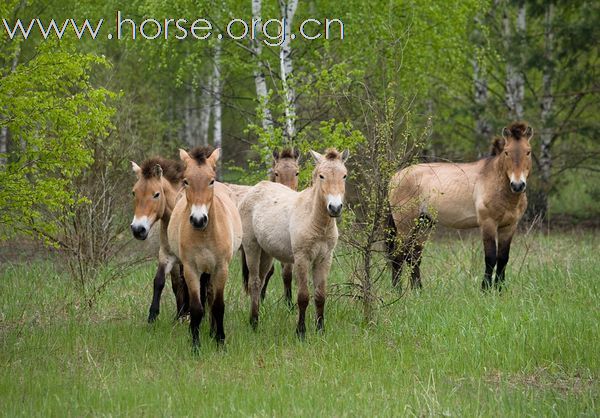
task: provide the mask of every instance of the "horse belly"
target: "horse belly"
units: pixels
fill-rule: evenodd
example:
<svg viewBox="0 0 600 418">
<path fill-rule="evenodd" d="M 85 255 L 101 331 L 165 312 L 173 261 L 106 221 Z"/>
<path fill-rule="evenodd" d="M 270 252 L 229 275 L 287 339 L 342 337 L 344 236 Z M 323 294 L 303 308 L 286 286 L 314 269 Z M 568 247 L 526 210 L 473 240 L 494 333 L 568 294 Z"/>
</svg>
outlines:
<svg viewBox="0 0 600 418">
<path fill-rule="evenodd" d="M 478 226 L 476 209 L 472 200 L 465 201 L 464 199 L 454 199 L 447 197 L 441 196 L 430 199 L 430 204 L 434 210 L 433 218 L 441 225 L 452 228 L 459 229 L 464 229 L 473 228 Z"/>
<path fill-rule="evenodd" d="M 276 216 L 270 216 L 266 213 L 262 212 L 260 215 L 255 217 L 254 228 L 256 240 L 262 249 L 272 256 L 280 261 L 289 263 L 293 262 L 293 257 L 288 222 L 288 218 L 285 216 L 274 217 Z"/>
</svg>

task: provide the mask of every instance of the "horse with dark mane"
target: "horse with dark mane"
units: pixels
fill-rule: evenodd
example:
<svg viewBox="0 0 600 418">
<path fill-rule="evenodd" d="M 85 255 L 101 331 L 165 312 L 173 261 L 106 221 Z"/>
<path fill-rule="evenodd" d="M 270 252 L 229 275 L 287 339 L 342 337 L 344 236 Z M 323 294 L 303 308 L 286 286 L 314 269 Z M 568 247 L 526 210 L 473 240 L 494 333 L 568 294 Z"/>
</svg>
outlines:
<svg viewBox="0 0 600 418">
<path fill-rule="evenodd" d="M 134 198 L 134 216 L 131 226 L 132 235 L 137 239 L 145 240 L 156 221 L 161 220 L 159 262 L 154 279 L 153 296 L 149 311 L 148 322 L 153 322 L 159 315 L 161 295 L 165 284 L 165 276 L 170 273 L 172 286 L 177 302 L 177 317 L 185 315 L 188 310 L 188 296 L 181 266 L 178 262 L 171 263 L 167 256 L 171 251 L 168 244 L 167 233 L 168 224 L 179 193 L 183 186 L 183 177 L 184 167 L 181 162 L 155 157 L 144 161 L 141 166 L 132 161 L 132 168 L 137 177 L 132 193 Z"/>
<path fill-rule="evenodd" d="M 509 259 L 510 245 L 518 224 L 527 206 L 526 186 L 531 167 L 531 149 L 530 142 L 534 131 L 524 122 L 516 122 L 502 130 L 502 136 L 493 140 L 490 156 L 472 163 L 430 163 L 413 165 L 396 173 L 389 183 L 389 201 L 391 208 L 388 229 L 393 236 L 388 237 L 387 244 L 392 266 L 392 285 L 398 285 L 404 263 L 411 267 L 411 287 L 421 287 L 420 268 L 422 250 L 432 223 L 436 222 L 449 228 L 462 229 L 479 227 L 483 241 L 485 256 L 485 273 L 481 288 L 486 289 L 493 285 L 500 288 L 505 278 L 505 269 Z M 492 274 L 496 268 L 495 281 Z"/>
</svg>

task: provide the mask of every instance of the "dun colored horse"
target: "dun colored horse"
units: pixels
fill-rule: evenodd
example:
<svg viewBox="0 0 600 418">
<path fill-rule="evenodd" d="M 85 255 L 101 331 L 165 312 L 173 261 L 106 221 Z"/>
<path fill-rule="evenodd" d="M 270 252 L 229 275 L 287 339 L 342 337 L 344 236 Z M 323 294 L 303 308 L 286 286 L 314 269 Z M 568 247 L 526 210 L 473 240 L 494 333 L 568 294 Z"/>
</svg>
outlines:
<svg viewBox="0 0 600 418">
<path fill-rule="evenodd" d="M 134 216 L 131 226 L 132 233 L 136 239 L 145 240 L 156 221 L 161 220 L 160 239 L 159 264 L 154 279 L 153 296 L 149 311 L 148 322 L 153 322 L 159 314 L 161 296 L 165 283 L 165 275 L 171 272 L 172 289 L 175 294 L 177 303 L 177 318 L 187 313 L 188 309 L 187 291 L 182 274 L 182 268 L 178 262 L 175 267 L 169 263 L 167 255 L 171 253 L 168 243 L 167 234 L 167 229 L 178 193 L 183 186 L 183 174 L 184 168 L 182 163 L 157 157 L 144 161 L 141 166 L 132 161 L 132 168 L 138 179 L 133 187 L 134 205 Z"/>
<path fill-rule="evenodd" d="M 296 191 L 298 187 L 299 163 L 300 152 L 296 149 L 284 148 L 281 153 L 276 149 L 273 150 L 273 165 L 269 173 L 269 180 L 273 182 L 282 184 Z M 292 275 L 293 265 L 289 263 L 282 263 L 282 276 L 284 287 L 284 296 L 289 306 L 293 306 L 292 297 Z M 249 274 L 244 252 L 242 248 L 242 268 L 244 287 L 248 292 L 248 282 Z M 272 266 L 265 278 L 263 287 L 261 293 L 261 299 L 264 300 L 268 283 L 274 272 L 274 267 Z"/>
<path fill-rule="evenodd" d="M 510 244 L 518 223 L 527 207 L 527 199 L 525 193 L 527 178 L 531 169 L 531 150 L 530 141 L 534 131 L 523 122 L 516 122 L 502 130 L 502 137 L 494 140 L 490 157 L 471 163 L 435 163 L 414 165 L 400 171 L 390 180 L 389 197 L 391 208 L 390 226 L 396 229 L 397 239 L 388 239 L 388 251 L 392 261 L 392 283 L 397 286 L 402 270 L 403 264 L 407 263 L 412 267 L 411 282 L 412 287 L 421 287 L 419 267 L 423 245 L 427 237 L 430 224 L 434 221 L 451 228 L 462 229 L 479 227 L 482 235 L 485 255 L 485 273 L 481 288 L 486 289 L 494 285 L 500 289 L 505 277 L 505 268 L 509 259 Z M 491 277 L 496 267 L 495 282 Z M 396 248 L 396 241 L 401 247 Z"/>
<path fill-rule="evenodd" d="M 180 149 L 180 156 L 185 165 L 183 185 L 185 197 L 179 200 L 174 208 L 168 228 L 168 238 L 170 247 L 173 251 L 172 257 L 180 260 L 183 265 L 185 281 L 189 290 L 190 322 L 193 348 L 197 349 L 199 345 L 199 327 L 205 311 L 205 305 L 211 305 L 211 334 L 218 343 L 223 343 L 225 338 L 223 325 L 224 309 L 224 289 L 228 276 L 228 269 L 231 259 L 241 244 L 242 234 L 240 216 L 235 204 L 230 197 L 231 191 L 228 187 L 215 181 L 215 171 L 220 152 L 220 148 L 212 151 L 208 148 L 198 147 L 188 153 Z"/>
<path fill-rule="evenodd" d="M 251 188 L 239 205 L 243 226 L 243 244 L 249 272 L 249 288 L 251 299 L 251 312 L 250 321 L 253 327 L 257 328 L 261 290 L 274 257 L 283 263 L 292 263 L 298 286 L 298 299 L 299 315 L 296 331 L 300 337 L 304 337 L 306 331 L 305 320 L 306 309 L 309 301 L 308 276 L 312 273 L 316 311 L 317 330 L 324 330 L 324 311 L 327 276 L 331 267 L 333 252 L 338 240 L 338 232 L 336 220 L 342 212 L 347 172 L 344 162 L 348 159 L 348 150 L 341 153 L 331 148 L 325 155 L 310 151 L 316 163 L 311 186 L 300 193 L 278 183 L 263 181 Z"/>
</svg>

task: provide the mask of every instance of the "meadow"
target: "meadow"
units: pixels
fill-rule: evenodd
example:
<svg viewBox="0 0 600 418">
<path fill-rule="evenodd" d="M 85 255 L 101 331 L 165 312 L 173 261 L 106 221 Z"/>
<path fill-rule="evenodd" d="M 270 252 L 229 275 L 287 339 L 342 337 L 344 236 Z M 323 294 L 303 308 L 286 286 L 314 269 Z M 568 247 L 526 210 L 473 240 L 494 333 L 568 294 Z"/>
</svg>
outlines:
<svg viewBox="0 0 600 418">
<path fill-rule="evenodd" d="M 298 341 L 294 331 L 296 311 L 289 311 L 282 298 L 282 286 L 278 271 L 271 283 L 257 333 L 248 324 L 249 301 L 242 290 L 238 259 L 234 261 L 226 290 L 225 347 L 221 350 L 208 336 L 208 320 L 202 323 L 200 356 L 192 355 L 187 323 L 173 322 L 174 298 L 167 284 L 158 321 L 150 326 L 146 321 L 155 263 L 148 263 L 106 288 L 92 309 L 80 303 L 75 288 L 53 258 L 3 264 L 0 273 L 0 414 L 4 416 L 82 416 L 86 415 L 188 416 L 597 416 L 600 412 L 599 402 L 600 344 L 600 247 L 597 232 L 565 232 L 517 234 L 507 272 L 508 287 L 501 293 L 480 291 L 483 256 L 478 235 L 435 237 L 425 251 L 422 268 L 424 288 L 421 292 L 409 292 L 394 303 L 377 308 L 375 324 L 363 323 L 360 302 L 336 294 L 335 284 L 347 281 L 347 273 L 335 261 L 330 278 L 331 294 L 326 306 L 325 333 L 321 336 L 314 331 L 314 306 L 309 305 L 309 326 L 305 342 Z M 388 282 L 378 284 L 385 301 L 395 299 Z"/>
</svg>

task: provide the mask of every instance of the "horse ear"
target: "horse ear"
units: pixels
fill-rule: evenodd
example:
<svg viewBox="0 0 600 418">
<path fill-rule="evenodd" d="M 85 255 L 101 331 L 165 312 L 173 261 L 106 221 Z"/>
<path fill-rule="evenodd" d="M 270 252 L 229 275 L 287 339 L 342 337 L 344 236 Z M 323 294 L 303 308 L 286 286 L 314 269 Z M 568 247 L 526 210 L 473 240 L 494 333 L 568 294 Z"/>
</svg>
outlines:
<svg viewBox="0 0 600 418">
<path fill-rule="evenodd" d="M 341 157 L 343 162 L 345 163 L 349 157 L 349 150 L 347 149 L 345 149 L 342 154 Z"/>
<path fill-rule="evenodd" d="M 158 164 L 156 164 L 153 171 L 154 176 L 158 177 L 159 179 L 162 177 L 163 173 L 162 167 Z"/>
<path fill-rule="evenodd" d="M 274 150 L 273 148 L 272 155 L 275 160 L 277 160 L 279 159 L 279 151 L 276 147 Z"/>
<path fill-rule="evenodd" d="M 323 155 L 315 151 L 311 150 L 310 149 L 310 153 L 317 164 L 318 164 L 322 162 L 324 158 Z"/>
<path fill-rule="evenodd" d="M 185 162 L 187 165 L 188 160 L 192 159 L 191 158 L 189 154 L 185 150 L 181 149 L 179 149 L 180 157 L 181 161 Z"/>
<path fill-rule="evenodd" d="M 511 135 L 511 134 L 510 130 L 506 127 L 505 126 L 502 130 L 502 136 L 506 141 Z"/>
<path fill-rule="evenodd" d="M 217 163 L 218 159 L 219 160 L 221 152 L 221 148 L 216 148 L 211 154 L 208 158 L 207 161 L 214 167 L 212 168 L 216 167 Z"/>
<path fill-rule="evenodd" d="M 498 137 L 497 136 L 493 139 L 491 147 L 490 154 L 492 156 L 500 155 L 504 149 L 505 143 L 506 140 L 504 138 Z"/>
<path fill-rule="evenodd" d="M 300 155 L 300 150 L 298 148 L 294 147 L 293 150 L 293 156 L 296 161 L 299 162 L 301 154 Z"/>
<path fill-rule="evenodd" d="M 131 162 L 133 172 L 135 173 L 138 178 L 141 176 L 141 168 L 138 164 L 133 161 L 129 161 Z"/>
<path fill-rule="evenodd" d="M 529 127 L 527 127 L 524 134 L 527 139 L 530 140 L 532 139 L 534 133 L 533 128 Z"/>
</svg>

